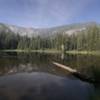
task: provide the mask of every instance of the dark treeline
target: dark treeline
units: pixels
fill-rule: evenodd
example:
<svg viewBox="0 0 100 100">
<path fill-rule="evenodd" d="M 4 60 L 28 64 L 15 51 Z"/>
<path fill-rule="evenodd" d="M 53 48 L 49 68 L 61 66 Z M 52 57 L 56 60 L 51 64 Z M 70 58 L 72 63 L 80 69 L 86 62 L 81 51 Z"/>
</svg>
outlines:
<svg viewBox="0 0 100 100">
<path fill-rule="evenodd" d="M 60 50 L 62 45 L 64 46 L 65 50 L 85 50 L 89 51 L 100 50 L 100 30 L 97 25 L 89 27 L 88 28 L 79 32 L 76 32 L 73 34 L 72 35 L 64 34 L 64 32 L 57 32 L 56 35 L 49 37 L 44 37 L 36 36 L 28 37 L 27 35 L 25 36 L 21 36 L 17 34 L 15 34 L 11 32 L 7 33 L 9 32 L 1 32 L 0 35 L 0 48 L 1 50 L 6 49 L 12 49 L 29 50 L 38 50 L 43 49 L 41 50 L 48 49 L 53 49 Z"/>
</svg>

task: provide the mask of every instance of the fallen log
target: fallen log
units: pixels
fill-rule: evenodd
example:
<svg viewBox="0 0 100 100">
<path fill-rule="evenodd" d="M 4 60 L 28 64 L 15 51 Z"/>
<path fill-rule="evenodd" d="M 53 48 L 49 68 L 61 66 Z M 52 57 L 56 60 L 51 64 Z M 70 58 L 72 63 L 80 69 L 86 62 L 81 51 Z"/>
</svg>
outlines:
<svg viewBox="0 0 100 100">
<path fill-rule="evenodd" d="M 52 62 L 53 64 L 68 71 L 69 72 L 74 76 L 79 79 L 83 81 L 85 81 L 91 83 L 96 83 L 95 79 L 94 79 L 89 76 L 85 75 L 81 73 L 75 69 L 70 68 L 72 67 L 66 66 L 56 62 Z"/>
<path fill-rule="evenodd" d="M 57 66 L 66 70 L 72 73 L 77 72 L 77 70 L 76 69 L 72 69 L 71 67 L 63 65 L 59 63 L 55 62 L 52 63 Z"/>
</svg>

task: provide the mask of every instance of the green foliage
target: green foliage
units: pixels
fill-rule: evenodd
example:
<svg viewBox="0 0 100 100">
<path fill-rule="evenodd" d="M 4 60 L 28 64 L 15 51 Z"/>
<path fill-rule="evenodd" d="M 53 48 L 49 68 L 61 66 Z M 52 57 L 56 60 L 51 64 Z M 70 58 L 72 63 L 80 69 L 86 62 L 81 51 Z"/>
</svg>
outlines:
<svg viewBox="0 0 100 100">
<path fill-rule="evenodd" d="M 7 33 L 9 32 L 1 32 L 0 35 L 0 49 L 13 49 L 30 50 L 37 50 L 52 49 L 61 50 L 61 46 L 63 45 L 65 50 L 75 50 L 84 51 L 82 50 L 89 51 L 96 51 L 100 50 L 100 29 L 95 25 L 91 25 L 93 26 L 89 27 L 86 29 L 82 31 L 75 33 L 71 35 L 69 35 L 65 33 L 62 31 L 57 32 L 56 35 L 49 37 L 44 37 L 36 36 L 28 37 L 27 35 L 25 36 L 20 36 L 17 34 L 15 34 L 11 32 Z"/>
<path fill-rule="evenodd" d="M 76 33 L 76 35 L 72 36 L 74 35 L 69 36 L 71 37 L 70 42 L 72 50 L 77 50 L 82 51 L 80 50 L 85 51 L 83 50 L 88 51 L 93 51 L 98 50 L 96 51 L 100 50 L 100 30 L 96 25 L 94 26 L 88 27 L 86 30 Z M 70 48 L 69 49 L 70 51 Z"/>
<path fill-rule="evenodd" d="M 16 49 L 18 44 L 19 36 L 20 35 L 16 35 L 12 33 L 6 33 L 2 32 L 4 33 L 0 33 L 0 49 Z"/>
</svg>

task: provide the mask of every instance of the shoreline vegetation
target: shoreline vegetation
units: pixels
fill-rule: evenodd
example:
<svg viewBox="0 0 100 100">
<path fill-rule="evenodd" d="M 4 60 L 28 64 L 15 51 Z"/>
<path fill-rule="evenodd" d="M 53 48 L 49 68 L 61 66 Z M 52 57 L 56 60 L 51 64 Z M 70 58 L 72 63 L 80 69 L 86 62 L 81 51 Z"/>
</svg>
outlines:
<svg viewBox="0 0 100 100">
<path fill-rule="evenodd" d="M 27 50 L 29 49 L 25 50 L 15 49 L 10 50 L 6 49 L 8 50 L 0 50 L 0 52 L 19 52 L 32 53 L 32 52 L 36 53 L 34 52 L 39 53 L 63 53 L 61 50 L 52 49 L 48 49 L 42 50 L 43 49 L 37 50 Z M 73 54 L 74 55 L 78 54 L 85 55 L 99 55 L 100 57 L 100 51 L 82 51 L 73 50 L 69 51 L 65 51 L 64 53 L 68 54 Z"/>
<path fill-rule="evenodd" d="M 31 52 L 48 53 L 60 53 L 77 54 L 87 54 L 100 55 L 100 27 L 97 26 L 97 25 L 94 25 L 87 27 L 86 30 L 85 30 L 71 34 L 71 35 L 64 33 L 66 32 L 60 31 L 56 32 L 55 35 L 45 37 L 39 36 L 34 36 L 29 37 L 26 35 L 23 36 L 18 34 L 14 34 L 13 32 L 0 32 L 0 51 L 11 52 Z M 53 34 L 52 32 L 51 34 Z"/>
<path fill-rule="evenodd" d="M 61 51 L 59 50 L 48 50 L 50 49 L 42 50 L 43 49 L 37 50 L 27 50 L 29 49 L 25 50 L 16 49 L 14 50 L 0 50 L 2 52 L 17 52 L 22 53 L 20 52 L 29 53 L 33 53 L 31 52 L 36 53 L 61 53 Z"/>
<path fill-rule="evenodd" d="M 88 55 L 99 55 L 100 57 L 100 51 L 78 51 L 74 50 L 72 51 L 66 51 L 67 54 L 75 54 Z"/>
</svg>

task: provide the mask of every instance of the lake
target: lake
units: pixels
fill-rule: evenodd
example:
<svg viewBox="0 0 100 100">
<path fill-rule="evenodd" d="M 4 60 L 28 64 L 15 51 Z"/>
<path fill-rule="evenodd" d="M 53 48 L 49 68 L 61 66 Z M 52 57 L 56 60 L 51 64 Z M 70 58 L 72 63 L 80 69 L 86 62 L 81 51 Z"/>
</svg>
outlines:
<svg viewBox="0 0 100 100">
<path fill-rule="evenodd" d="M 82 81 L 74 77 L 69 73 L 63 69 L 59 68 L 51 63 L 53 62 L 51 61 L 55 61 L 60 63 L 71 67 L 76 69 L 82 73 L 90 76 L 97 79 L 99 78 L 100 64 L 100 56 L 86 55 L 77 55 L 61 54 L 57 54 L 37 53 L 27 53 L 7 52 L 1 52 L 0 55 L 0 100 L 89 100 L 91 95 L 93 95 L 97 89 L 95 89 L 93 85 L 89 83 L 85 82 Z"/>
</svg>

